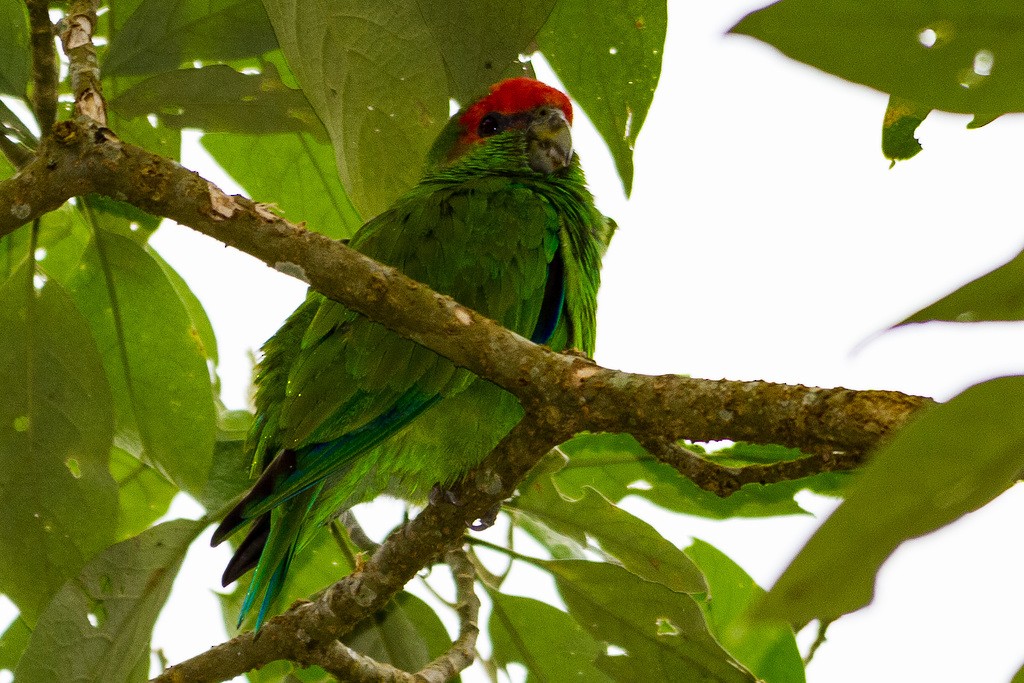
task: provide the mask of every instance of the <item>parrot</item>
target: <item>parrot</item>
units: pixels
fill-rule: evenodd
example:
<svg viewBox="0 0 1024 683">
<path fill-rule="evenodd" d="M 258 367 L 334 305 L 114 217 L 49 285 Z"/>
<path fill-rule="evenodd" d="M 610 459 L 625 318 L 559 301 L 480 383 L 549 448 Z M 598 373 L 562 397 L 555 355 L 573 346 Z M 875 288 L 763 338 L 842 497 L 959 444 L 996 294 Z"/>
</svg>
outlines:
<svg viewBox="0 0 1024 683">
<path fill-rule="evenodd" d="M 215 546 L 248 524 L 249 530 L 223 572 L 224 587 L 254 569 L 238 618 L 239 628 L 258 602 L 254 629 L 258 631 L 280 594 L 291 562 L 318 530 L 353 505 L 387 494 L 421 505 L 437 490 L 443 491 L 484 458 L 524 415 L 512 394 L 310 289 L 305 299 L 264 346 L 255 374 L 255 417 L 244 446 L 252 455 L 253 487 L 224 518 L 211 539 Z M 485 95 L 453 115 L 431 146 L 421 181 L 383 212 L 361 226 L 348 246 L 423 283 L 538 344 L 593 356 L 596 332 L 596 304 L 601 262 L 616 224 L 596 209 L 571 141 L 572 104 L 564 93 L 530 77 L 515 77 L 493 84 Z"/>
</svg>

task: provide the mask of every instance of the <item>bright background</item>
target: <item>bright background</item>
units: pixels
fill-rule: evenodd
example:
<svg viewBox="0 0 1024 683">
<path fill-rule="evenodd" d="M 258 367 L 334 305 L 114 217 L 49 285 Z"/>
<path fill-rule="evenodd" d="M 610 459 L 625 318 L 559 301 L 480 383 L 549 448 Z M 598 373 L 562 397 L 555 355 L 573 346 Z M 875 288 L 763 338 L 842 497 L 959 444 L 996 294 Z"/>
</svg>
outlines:
<svg viewBox="0 0 1024 683">
<path fill-rule="evenodd" d="M 890 324 L 1012 257 L 1023 246 L 1018 169 L 1024 134 L 1019 117 L 1005 117 L 978 131 L 965 130 L 969 117 L 933 113 L 918 132 L 926 151 L 890 170 L 880 151 L 880 129 L 887 96 L 798 65 L 753 39 L 723 33 L 758 2 L 672 3 L 661 83 L 637 146 L 635 189 L 627 202 L 604 146 L 579 113 L 573 136 L 600 205 L 620 226 L 606 260 L 600 301 L 597 361 L 606 366 L 637 372 L 895 390 L 947 399 L 975 381 L 1020 371 L 1024 327 L 1017 325 L 923 326 L 876 335 Z M 936 534 L 905 544 L 882 569 L 873 605 L 835 623 L 807 671 L 811 683 L 913 681 L 1007 681 L 1024 659 L 1024 590 L 1024 547 L 1017 522 L 1024 517 L 1024 495 L 1019 485 L 990 505 Z M 259 347 L 303 297 L 303 285 L 188 229 L 168 224 L 155 235 L 152 243 L 190 283 L 213 320 L 220 347 L 224 399 L 230 407 L 244 407 L 251 366 L 246 353 Z M 768 588 L 835 502 L 803 493 L 798 499 L 819 517 L 716 521 L 666 514 L 629 498 L 624 504 L 681 546 L 695 536 L 718 546 Z M 197 653 L 225 638 L 218 605 L 212 593 L 229 552 L 206 547 L 209 531 L 193 548 L 157 627 L 155 643 L 172 663 Z M 188 144 L 183 162 L 233 193 L 240 189 L 218 172 L 195 144 Z M 396 507 L 359 516 L 380 534 L 395 521 Z M 528 592 L 543 579 L 522 569 L 510 590 Z M 169 516 L 200 516 L 199 508 L 181 496 Z M 813 627 L 799 635 L 804 649 L 814 638 Z M 537 68 L 543 79 L 556 84 L 549 71 Z"/>
</svg>

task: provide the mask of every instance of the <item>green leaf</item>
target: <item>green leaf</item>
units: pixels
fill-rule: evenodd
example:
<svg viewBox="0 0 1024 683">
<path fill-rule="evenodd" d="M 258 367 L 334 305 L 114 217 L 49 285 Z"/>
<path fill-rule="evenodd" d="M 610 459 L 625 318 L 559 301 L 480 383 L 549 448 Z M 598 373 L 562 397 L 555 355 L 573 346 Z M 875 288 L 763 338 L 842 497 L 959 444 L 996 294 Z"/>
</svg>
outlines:
<svg viewBox="0 0 1024 683">
<path fill-rule="evenodd" d="M 150 249 L 131 240 L 98 228 L 68 286 L 88 322 L 103 354 L 104 367 L 112 387 L 117 414 L 117 445 L 146 463 L 155 466 L 181 489 L 197 494 L 205 482 L 212 458 L 216 416 L 206 346 L 186 307 Z"/>
<path fill-rule="evenodd" d="M 582 629 L 571 616 L 556 608 L 531 598 L 508 595 L 494 591 L 487 591 L 493 605 L 488 626 L 495 663 L 502 668 L 513 662 L 520 662 L 528 671 L 528 681 L 605 681 L 610 679 L 594 665 L 596 658 L 605 651 Z"/>
<path fill-rule="evenodd" d="M 178 488 L 160 473 L 119 448 L 114 448 L 111 453 L 110 466 L 111 473 L 118 485 L 119 491 L 119 510 L 116 540 L 120 541 L 140 534 L 166 513 L 174 496 L 178 493 Z"/>
<path fill-rule="evenodd" d="M 5 670 L 14 671 L 22 655 L 27 647 L 33 631 L 19 615 L 10 625 L 0 638 L 0 671 Z"/>
<path fill-rule="evenodd" d="M 992 271 L 964 285 L 953 292 L 897 323 L 894 327 L 915 323 L 934 321 L 962 322 L 1003 321 L 1024 320 L 1024 252 L 1021 252 L 1008 262 Z"/>
<path fill-rule="evenodd" d="M 111 399 L 99 355 L 85 321 L 75 308 L 68 294 L 52 279 L 39 291 L 33 290 L 27 265 L 0 287 L 0 405 L 0 494 L 4 508 L 0 521 L 0 590 L 13 600 L 30 626 L 65 579 L 76 574 L 88 559 L 112 541 L 116 524 L 117 490 L 106 465 L 114 428 Z"/>
<path fill-rule="evenodd" d="M 560 490 L 566 495 L 576 498 L 583 496 L 585 487 L 592 487 L 613 502 L 618 502 L 628 495 L 637 495 L 668 510 L 719 519 L 740 516 L 750 517 L 806 513 L 792 498 L 799 491 L 807 487 L 823 492 L 834 492 L 846 476 L 838 474 L 826 474 L 799 480 L 768 485 L 748 484 L 732 495 L 723 499 L 698 487 L 669 466 L 658 461 L 627 434 L 584 434 L 573 438 L 559 448 L 570 457 L 569 463 L 554 478 Z M 735 465 L 789 459 L 801 455 L 798 451 L 776 447 L 761 447 L 742 445 L 739 451 L 721 451 L 712 457 L 724 459 L 724 464 Z"/>
<path fill-rule="evenodd" d="M 173 129 L 198 128 L 208 132 L 233 132 L 263 134 L 285 132 L 307 132 L 327 139 L 326 132 L 303 93 L 285 86 L 272 64 L 266 64 L 261 74 L 244 74 L 227 65 L 217 64 L 199 68 L 179 69 L 158 74 L 134 84 L 110 102 L 110 107 L 123 117 L 131 119 L 155 113 L 163 124 Z"/>
<path fill-rule="evenodd" d="M 511 506 L 585 546 L 591 537 L 600 545 L 601 549 L 619 559 L 625 568 L 643 578 L 660 583 L 678 592 L 702 593 L 708 590 L 701 572 L 685 554 L 664 538 L 649 524 L 616 506 L 592 488 L 585 487 L 581 498 L 574 500 L 560 493 L 553 482 L 550 473 L 532 476 L 519 487 L 520 495 L 510 502 Z"/>
<path fill-rule="evenodd" d="M 751 623 L 748 616 L 749 610 L 765 593 L 742 568 L 720 551 L 704 541 L 695 538 L 693 544 L 685 550 L 686 555 L 700 567 L 709 584 L 709 595 L 702 601 L 698 600 L 711 631 L 726 650 L 745 666 L 761 681 L 768 683 L 803 683 L 805 679 L 804 665 L 792 629 L 787 625 Z"/>
<path fill-rule="evenodd" d="M 541 50 L 572 96 L 583 108 L 609 147 L 627 195 L 631 192 L 633 176 L 633 148 L 646 117 L 659 79 L 667 26 L 667 4 L 665 0 L 559 0 L 538 38 Z"/>
<path fill-rule="evenodd" d="M 918 103 L 921 107 L 976 114 L 986 119 L 1006 112 L 1024 111 L 1024 6 L 1014 0 L 982 0 L 970 3 L 946 2 L 939 4 L 926 0 L 842 0 L 826 3 L 815 0 L 783 0 L 745 16 L 731 31 L 749 35 L 771 44 L 790 57 L 846 79 Z"/>
<path fill-rule="evenodd" d="M 576 621 L 597 640 L 622 648 L 626 654 L 615 656 L 603 655 L 598 660 L 597 667 L 617 680 L 636 680 L 636 673 L 641 671 L 647 680 L 680 681 L 753 681 L 754 677 L 724 651 L 708 631 L 702 612 L 690 595 L 676 592 L 658 583 L 649 582 L 616 565 L 602 563 L 569 560 L 538 562 L 554 576 L 560 593 Z"/>
<path fill-rule="evenodd" d="M 434 658 L 444 653 L 452 645 L 447 631 L 434 610 L 415 595 L 402 591 L 385 608 L 371 617 L 360 622 L 354 630 L 343 638 L 343 642 L 358 652 L 380 662 L 387 663 L 410 673 L 420 670 Z"/>
<path fill-rule="evenodd" d="M 418 0 L 417 5 L 443 60 L 448 79 L 448 93 L 461 104 L 467 104 L 486 93 L 488 86 L 508 77 L 523 75 L 524 65 L 519 59 L 519 55 L 533 52 L 531 44 L 555 7 L 557 0 L 538 0 L 534 2 L 516 4 L 513 11 L 503 12 L 500 21 L 495 22 L 495 6 L 484 2 L 465 2 L 458 0 L 441 0 L 433 2 Z"/>
<path fill-rule="evenodd" d="M 28 17 L 25 4 L 19 0 L 0 0 L 0 93 L 25 99 L 30 76 L 30 55 Z"/>
<path fill-rule="evenodd" d="M 893 162 L 910 159 L 922 150 L 922 146 L 914 135 L 917 129 L 931 111 L 929 107 L 923 107 L 912 101 L 892 95 L 889 99 L 883 123 L 882 136 L 882 150 L 885 157 Z"/>
<path fill-rule="evenodd" d="M 423 161 L 437 133 L 448 118 L 449 106 L 444 65 L 432 35 L 416 5 L 406 0 L 384 0 L 368 3 L 357 0 L 337 0 L 329 4 L 313 0 L 266 0 L 267 11 L 293 73 L 331 136 L 339 175 L 360 215 L 372 218 L 418 181 Z"/>
<path fill-rule="evenodd" d="M 179 273 L 154 250 L 150 248 L 145 251 L 160 267 L 185 309 L 191 323 L 190 334 L 194 333 L 193 338 L 200 346 L 200 353 L 205 356 L 216 365 L 218 361 L 218 350 L 215 334 L 209 318 L 197 297 Z"/>
<path fill-rule="evenodd" d="M 831 620 L 866 605 L 872 599 L 875 576 L 881 565 L 903 541 L 929 533 L 988 503 L 1016 481 L 1024 465 L 1024 376 L 995 379 L 972 387 L 945 404 L 924 410 L 876 452 L 849 490 L 846 501 L 820 527 L 769 592 L 758 615 L 786 620 L 799 627 L 813 619 Z"/>
<path fill-rule="evenodd" d="M 206 526 L 204 521 L 174 520 L 162 524 L 107 549 L 87 565 L 77 577 L 65 583 L 40 618 L 16 673 L 18 682 L 89 681 L 118 682 L 144 680 L 149 668 L 150 642 L 153 626 L 169 594 L 188 547 Z"/>
<path fill-rule="evenodd" d="M 224 422 L 244 422 L 247 426 L 252 420 L 252 414 L 246 411 L 232 411 L 221 416 L 215 448 L 212 467 L 204 489 L 197 497 L 198 502 L 212 515 L 219 512 L 254 483 L 249 476 L 252 454 L 245 450 L 245 430 L 238 433 L 224 431 Z"/>
<path fill-rule="evenodd" d="M 277 42 L 260 0 L 178 0 L 174 3 L 163 0 L 144 0 L 113 35 L 103 65 L 104 77 L 149 74 L 174 69 L 184 62 L 196 60 L 228 60 L 259 55 L 274 49 Z"/>
<path fill-rule="evenodd" d="M 205 134 L 201 140 L 202 144 L 225 170 L 253 197 L 259 201 L 274 204 L 286 218 L 296 222 L 303 221 L 306 227 L 335 239 L 351 237 L 362 223 L 339 178 L 333 149 L 328 143 L 309 133 L 288 133 L 284 134 L 255 136 L 218 134 Z M 275 159 L 273 164 L 264 163 L 266 159 Z"/>
</svg>

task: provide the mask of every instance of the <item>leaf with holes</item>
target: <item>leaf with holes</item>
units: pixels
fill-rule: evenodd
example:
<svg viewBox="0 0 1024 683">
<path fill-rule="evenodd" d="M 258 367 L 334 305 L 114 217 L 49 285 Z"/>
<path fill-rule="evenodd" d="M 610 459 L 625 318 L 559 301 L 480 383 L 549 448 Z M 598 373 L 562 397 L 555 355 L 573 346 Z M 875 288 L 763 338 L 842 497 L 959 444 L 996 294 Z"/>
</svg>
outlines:
<svg viewBox="0 0 1024 683">
<path fill-rule="evenodd" d="M 415 3 L 393 0 L 368 3 L 355 0 L 338 0 L 329 4 L 311 0 L 268 0 L 265 5 L 289 65 L 307 97 L 327 129 L 333 143 L 338 174 L 358 212 L 367 218 L 378 214 L 420 179 L 421 165 L 437 133 L 448 118 L 449 106 L 444 64 L 432 34 Z"/>
<path fill-rule="evenodd" d="M 610 680 L 608 676 L 594 666 L 594 661 L 604 650 L 571 616 L 556 608 L 531 598 L 508 595 L 495 591 L 488 591 L 492 606 L 488 629 L 492 644 L 494 662 L 504 669 L 509 663 L 518 662 L 527 668 L 529 680 L 548 680 L 589 682 Z"/>
<path fill-rule="evenodd" d="M 748 611 L 765 593 L 742 568 L 723 553 L 704 541 L 694 539 L 693 544 L 683 552 L 701 568 L 709 586 L 709 594 L 697 602 L 704 612 L 709 628 L 726 650 L 749 669 L 759 680 L 768 683 L 802 683 L 805 679 L 804 666 L 792 629 L 785 625 L 751 623 Z"/>
<path fill-rule="evenodd" d="M 676 592 L 658 583 L 649 582 L 616 565 L 570 560 L 537 562 L 554 575 L 558 589 L 575 620 L 597 640 L 625 650 L 624 655 L 601 655 L 596 667 L 617 680 L 634 680 L 638 670 L 649 680 L 751 682 L 755 679 L 747 670 L 724 651 L 709 632 L 701 611 L 690 595 Z"/>
<path fill-rule="evenodd" d="M 216 415 L 208 361 L 210 356 L 201 331 L 156 258 L 144 247 L 133 240 L 96 228 L 80 264 L 67 285 L 89 325 L 103 355 L 103 363 L 112 388 L 117 416 L 117 446 L 160 470 L 180 488 L 196 494 L 205 482 L 212 458 Z"/>
<path fill-rule="evenodd" d="M 919 107 L 978 114 L 984 120 L 1003 113 L 1024 111 L 1024 6 L 1014 0 L 981 0 L 970 3 L 934 3 L 927 0 L 847 0 L 825 3 L 814 0 L 783 0 L 745 16 L 730 32 L 748 35 L 769 43 L 790 57 L 846 79 L 918 103 Z"/>
<path fill-rule="evenodd" d="M 39 291 L 33 288 L 27 263 L 0 288 L 0 386 L 6 387 L 0 395 L 0 494 L 5 509 L 0 521 L 0 591 L 12 599 L 31 626 L 53 594 L 67 578 L 76 574 L 87 560 L 113 540 L 117 513 L 117 487 L 106 466 L 114 428 L 111 396 L 100 359 L 87 324 L 64 289 L 51 279 Z"/>
<path fill-rule="evenodd" d="M 560 0 L 537 39 L 541 50 L 572 96 L 585 111 L 610 149 L 627 196 L 631 192 L 633 177 L 633 149 L 649 109 L 659 79 L 667 26 L 667 3 L 663 0 Z"/>
<path fill-rule="evenodd" d="M 18 681 L 123 681 L 144 680 L 149 669 L 150 643 L 153 626 L 169 594 L 188 547 L 206 526 L 205 521 L 173 520 L 162 524 L 107 549 L 90 562 L 77 577 L 66 582 L 39 619 L 28 647 L 15 673 Z"/>
</svg>

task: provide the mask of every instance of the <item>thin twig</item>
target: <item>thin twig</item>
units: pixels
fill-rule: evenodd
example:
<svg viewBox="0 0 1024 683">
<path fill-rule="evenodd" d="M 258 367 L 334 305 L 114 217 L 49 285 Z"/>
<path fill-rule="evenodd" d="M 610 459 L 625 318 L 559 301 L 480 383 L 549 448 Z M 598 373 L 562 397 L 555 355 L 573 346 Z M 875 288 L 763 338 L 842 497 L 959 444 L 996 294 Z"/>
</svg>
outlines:
<svg viewBox="0 0 1024 683">
<path fill-rule="evenodd" d="M 43 0 L 25 0 L 28 9 L 31 32 L 31 47 L 33 88 L 31 101 L 36 118 L 44 137 L 48 134 L 56 119 L 58 72 L 57 68 L 53 26 L 50 19 L 48 3 Z"/>
<path fill-rule="evenodd" d="M 457 548 L 448 552 L 445 557 L 445 561 L 451 569 L 456 587 L 456 611 L 459 617 L 460 629 L 459 635 L 448 651 L 431 662 L 417 673 L 417 678 L 432 683 L 440 683 L 449 680 L 471 665 L 476 656 L 475 644 L 479 634 L 478 617 L 481 602 L 473 589 L 476 576 L 473 565 L 464 550 Z"/>
</svg>

